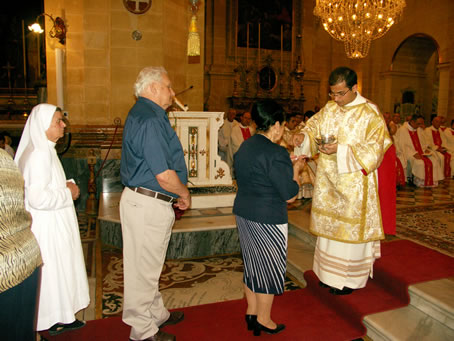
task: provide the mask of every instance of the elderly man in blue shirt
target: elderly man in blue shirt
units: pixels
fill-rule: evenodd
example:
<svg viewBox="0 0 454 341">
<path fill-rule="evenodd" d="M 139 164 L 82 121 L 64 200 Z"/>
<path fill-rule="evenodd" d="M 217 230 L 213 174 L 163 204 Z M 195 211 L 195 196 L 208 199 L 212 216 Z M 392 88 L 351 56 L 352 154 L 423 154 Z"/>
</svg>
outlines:
<svg viewBox="0 0 454 341">
<path fill-rule="evenodd" d="M 123 321 L 132 327 L 129 340 L 173 341 L 176 337 L 159 329 L 165 325 L 178 323 L 184 319 L 184 313 L 176 311 L 171 313 L 165 308 L 159 289 L 159 281 L 175 217 L 172 204 L 184 211 L 191 205 L 191 199 L 187 186 L 187 169 L 181 144 L 169 121 L 165 111 L 172 103 L 175 94 L 171 86 L 170 80 L 165 69 L 161 67 L 146 67 L 139 73 L 134 88 L 137 101 L 128 113 L 123 133 L 122 152 L 120 172 L 121 180 L 125 187 L 120 200 L 120 215 L 123 238 L 124 290 Z"/>
</svg>

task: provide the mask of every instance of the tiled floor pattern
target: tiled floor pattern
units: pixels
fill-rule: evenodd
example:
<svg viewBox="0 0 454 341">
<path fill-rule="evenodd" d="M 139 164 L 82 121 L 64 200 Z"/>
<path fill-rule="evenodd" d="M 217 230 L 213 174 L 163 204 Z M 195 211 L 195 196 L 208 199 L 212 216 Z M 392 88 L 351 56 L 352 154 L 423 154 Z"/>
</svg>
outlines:
<svg viewBox="0 0 454 341">
<path fill-rule="evenodd" d="M 399 208 L 406 206 L 429 205 L 434 205 L 442 203 L 454 202 L 454 179 L 445 179 L 439 183 L 438 187 L 434 188 L 419 188 L 412 186 L 407 185 L 399 190 L 398 188 L 396 201 L 397 205 L 397 213 L 399 213 Z"/>
</svg>

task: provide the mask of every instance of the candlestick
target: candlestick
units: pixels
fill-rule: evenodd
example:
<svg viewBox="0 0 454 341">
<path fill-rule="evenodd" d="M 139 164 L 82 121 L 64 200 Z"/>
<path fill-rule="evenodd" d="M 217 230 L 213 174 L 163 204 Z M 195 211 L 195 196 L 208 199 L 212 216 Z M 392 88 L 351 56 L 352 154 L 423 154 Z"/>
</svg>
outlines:
<svg viewBox="0 0 454 341">
<path fill-rule="evenodd" d="M 237 60 L 238 54 L 237 49 L 238 43 L 237 38 L 238 40 L 238 20 L 236 20 L 235 25 L 235 40 L 234 38 L 235 44 L 235 65 L 237 65 Z"/>
<path fill-rule="evenodd" d="M 261 59 L 260 53 L 261 43 L 261 25 L 259 22 L 258 27 L 258 66 L 260 69 Z"/>
<path fill-rule="evenodd" d="M 248 68 L 248 64 L 249 48 L 249 23 L 247 23 L 247 43 L 246 58 L 246 68 Z"/>
<path fill-rule="evenodd" d="M 283 25 L 281 25 L 281 55 L 280 59 L 281 65 L 280 64 L 281 74 L 283 71 Z"/>
<path fill-rule="evenodd" d="M 64 54 L 64 50 L 63 50 L 59 48 L 55 48 L 55 54 L 56 74 L 57 102 L 57 106 L 62 109 L 64 109 L 64 94 L 63 89 L 63 68 Z"/>
</svg>

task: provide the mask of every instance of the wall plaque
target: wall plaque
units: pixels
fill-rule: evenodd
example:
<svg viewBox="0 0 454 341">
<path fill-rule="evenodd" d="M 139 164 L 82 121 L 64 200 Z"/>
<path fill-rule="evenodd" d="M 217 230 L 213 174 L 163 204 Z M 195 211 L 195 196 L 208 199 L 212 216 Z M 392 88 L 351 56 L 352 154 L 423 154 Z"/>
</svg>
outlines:
<svg viewBox="0 0 454 341">
<path fill-rule="evenodd" d="M 123 0 L 124 5 L 127 10 L 134 14 L 143 14 L 148 11 L 151 7 L 152 3 L 152 0 Z"/>
</svg>

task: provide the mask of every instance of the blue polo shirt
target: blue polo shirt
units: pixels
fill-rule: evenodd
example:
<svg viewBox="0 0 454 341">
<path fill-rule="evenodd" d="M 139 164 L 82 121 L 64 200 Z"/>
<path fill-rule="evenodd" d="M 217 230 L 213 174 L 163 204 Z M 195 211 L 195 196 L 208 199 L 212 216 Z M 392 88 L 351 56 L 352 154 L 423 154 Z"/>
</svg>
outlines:
<svg viewBox="0 0 454 341">
<path fill-rule="evenodd" d="M 122 150 L 120 170 L 120 174 L 123 185 L 130 187 L 142 187 L 176 197 L 177 195 L 164 190 L 159 184 L 156 179 L 156 175 L 170 169 L 176 172 L 181 182 L 186 185 L 188 178 L 188 173 L 181 144 L 175 132 L 172 128 L 166 113 L 162 108 L 152 101 L 140 96 L 135 104 L 128 113 L 123 132 Z"/>
</svg>

